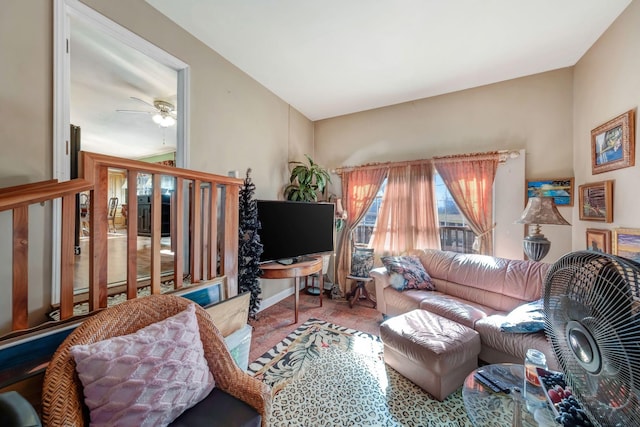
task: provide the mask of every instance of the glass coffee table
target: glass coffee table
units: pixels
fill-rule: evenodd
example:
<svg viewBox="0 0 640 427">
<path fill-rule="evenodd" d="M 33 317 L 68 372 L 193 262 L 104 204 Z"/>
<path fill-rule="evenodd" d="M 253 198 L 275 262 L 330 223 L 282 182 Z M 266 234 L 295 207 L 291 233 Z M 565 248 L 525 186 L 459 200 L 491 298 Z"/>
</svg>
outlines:
<svg viewBox="0 0 640 427">
<path fill-rule="evenodd" d="M 511 392 L 507 394 L 493 391 L 475 379 L 474 375 L 477 370 L 468 375 L 463 386 L 462 394 L 467 414 L 475 427 L 516 426 L 528 427 L 551 426 L 556 426 L 551 409 L 547 406 L 535 411 L 535 415 L 528 412 L 521 392 L 524 382 L 524 366 L 520 364 L 493 364 L 478 368 L 486 371 L 510 386 Z"/>
</svg>

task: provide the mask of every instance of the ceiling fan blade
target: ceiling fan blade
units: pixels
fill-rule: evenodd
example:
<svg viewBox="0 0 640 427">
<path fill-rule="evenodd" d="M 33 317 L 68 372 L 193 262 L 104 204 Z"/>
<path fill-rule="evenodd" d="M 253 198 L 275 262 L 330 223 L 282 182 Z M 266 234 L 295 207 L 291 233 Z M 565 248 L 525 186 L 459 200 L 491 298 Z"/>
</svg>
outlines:
<svg viewBox="0 0 640 427">
<path fill-rule="evenodd" d="M 155 110 L 157 110 L 157 108 L 152 104 L 139 98 L 135 97 L 131 96 L 133 97 L 129 97 L 132 99 L 142 103 L 154 109 Z"/>
</svg>

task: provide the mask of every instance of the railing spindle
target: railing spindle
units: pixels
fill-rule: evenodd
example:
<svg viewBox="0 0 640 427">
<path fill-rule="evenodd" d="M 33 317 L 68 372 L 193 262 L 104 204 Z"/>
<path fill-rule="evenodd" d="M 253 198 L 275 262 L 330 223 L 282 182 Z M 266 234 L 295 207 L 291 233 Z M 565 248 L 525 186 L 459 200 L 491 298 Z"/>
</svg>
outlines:
<svg viewBox="0 0 640 427">
<path fill-rule="evenodd" d="M 13 278 L 12 301 L 12 329 L 16 330 L 28 328 L 28 206 L 24 206 L 13 209 Z"/>
</svg>

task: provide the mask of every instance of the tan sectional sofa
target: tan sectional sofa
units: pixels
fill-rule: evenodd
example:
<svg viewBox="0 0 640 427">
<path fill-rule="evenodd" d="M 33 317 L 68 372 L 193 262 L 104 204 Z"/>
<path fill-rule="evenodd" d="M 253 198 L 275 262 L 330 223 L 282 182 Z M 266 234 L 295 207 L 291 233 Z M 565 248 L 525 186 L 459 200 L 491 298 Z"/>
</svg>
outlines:
<svg viewBox="0 0 640 427">
<path fill-rule="evenodd" d="M 436 291 L 416 290 L 407 290 L 400 292 L 390 286 L 390 276 L 384 267 L 374 269 L 369 273 L 374 279 L 378 311 L 389 316 L 395 316 L 420 308 L 475 329 L 480 335 L 481 343 L 480 360 L 489 363 L 499 363 L 504 362 L 523 363 L 527 348 L 536 348 L 546 355 L 549 368 L 557 370 L 558 364 L 552 349 L 543 332 L 526 334 L 502 332 L 500 328 L 507 314 L 519 305 L 542 298 L 545 274 L 552 265 L 533 261 L 511 260 L 488 256 L 464 254 L 435 250 L 413 250 L 409 254 L 418 256 L 435 284 Z"/>
</svg>

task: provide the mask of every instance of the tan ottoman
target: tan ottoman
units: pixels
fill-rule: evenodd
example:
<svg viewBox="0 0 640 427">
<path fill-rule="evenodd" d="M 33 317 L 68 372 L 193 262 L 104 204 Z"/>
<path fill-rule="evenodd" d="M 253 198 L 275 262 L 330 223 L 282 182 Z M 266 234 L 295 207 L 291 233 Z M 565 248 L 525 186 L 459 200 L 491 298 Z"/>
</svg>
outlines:
<svg viewBox="0 0 640 427">
<path fill-rule="evenodd" d="M 416 310 L 388 319 L 380 325 L 380 336 L 384 346 L 384 360 L 391 367 L 441 401 L 463 384 L 465 377 L 477 367 L 477 357 L 481 348 L 480 338 L 477 332 L 470 328 L 440 316 L 421 309 Z"/>
</svg>

